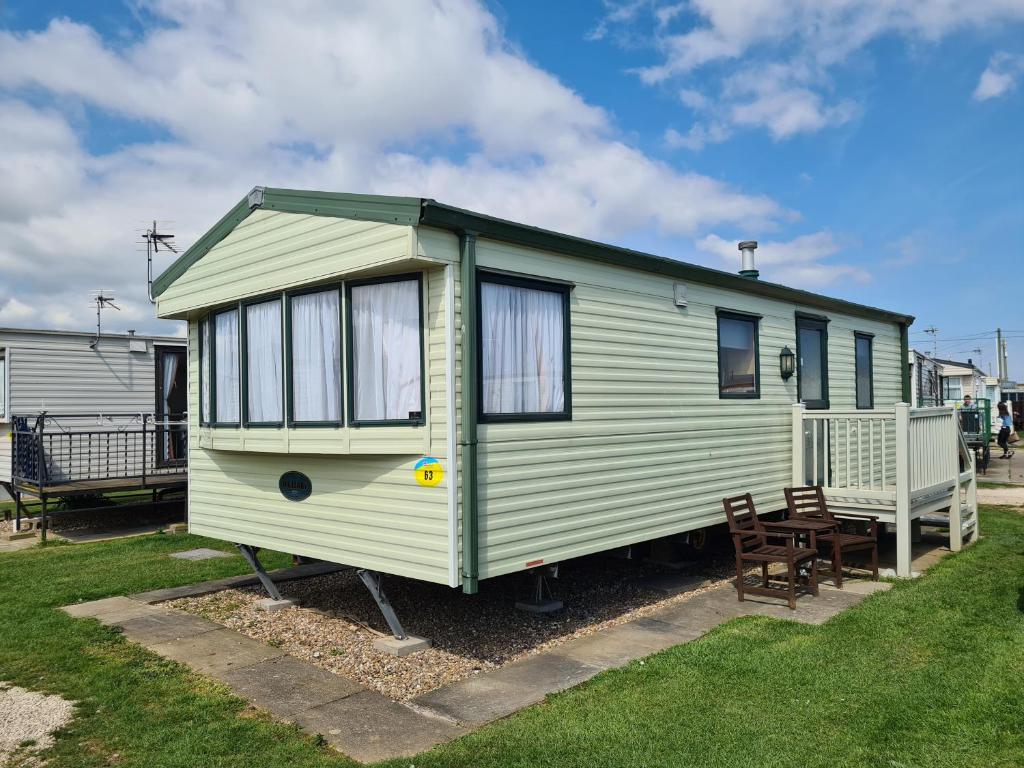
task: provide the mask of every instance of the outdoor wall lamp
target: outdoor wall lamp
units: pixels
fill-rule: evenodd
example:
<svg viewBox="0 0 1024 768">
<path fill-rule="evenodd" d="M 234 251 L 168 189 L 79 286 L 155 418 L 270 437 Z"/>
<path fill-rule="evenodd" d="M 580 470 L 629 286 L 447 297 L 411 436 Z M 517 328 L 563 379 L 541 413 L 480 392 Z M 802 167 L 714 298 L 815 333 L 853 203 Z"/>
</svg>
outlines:
<svg viewBox="0 0 1024 768">
<path fill-rule="evenodd" d="M 787 380 L 795 373 L 795 354 L 790 350 L 788 346 L 784 346 L 780 354 L 780 371 L 783 380 Z"/>
</svg>

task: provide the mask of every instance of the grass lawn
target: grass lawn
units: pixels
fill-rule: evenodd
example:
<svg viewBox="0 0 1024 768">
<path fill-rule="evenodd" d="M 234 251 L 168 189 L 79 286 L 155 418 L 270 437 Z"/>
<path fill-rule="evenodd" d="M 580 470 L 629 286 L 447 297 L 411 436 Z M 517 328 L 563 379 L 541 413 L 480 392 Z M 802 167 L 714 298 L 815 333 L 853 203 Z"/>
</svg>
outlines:
<svg viewBox="0 0 1024 768">
<path fill-rule="evenodd" d="M 891 768 L 926 766 L 1024 766 L 1024 516 L 1007 509 L 987 508 L 980 517 L 985 538 L 978 545 L 937 565 L 923 579 L 900 583 L 818 628 L 759 617 L 727 623 L 702 639 L 608 673 L 518 715 L 413 760 L 394 761 L 393 767 L 490 766 L 875 766 Z M 258 766 L 262 768 L 352 765 L 293 728 L 254 713 L 220 687 L 125 641 L 93 620 L 72 620 L 54 608 L 72 602 L 213 578 L 245 571 L 240 557 L 194 563 L 165 558 L 167 552 L 198 545 L 227 548 L 225 544 L 182 536 L 154 536 L 89 545 L 59 545 L 0 555 L 0 679 L 81 701 L 80 713 L 49 754 L 50 766 Z M 285 556 L 272 555 L 267 565 L 284 566 Z"/>
</svg>

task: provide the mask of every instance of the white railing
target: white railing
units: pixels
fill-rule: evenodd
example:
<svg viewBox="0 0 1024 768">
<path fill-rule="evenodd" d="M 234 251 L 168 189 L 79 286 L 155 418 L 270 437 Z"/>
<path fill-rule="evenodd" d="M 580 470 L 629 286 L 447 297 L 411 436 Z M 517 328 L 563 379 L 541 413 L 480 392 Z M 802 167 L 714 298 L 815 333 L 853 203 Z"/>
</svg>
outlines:
<svg viewBox="0 0 1024 768">
<path fill-rule="evenodd" d="M 956 409 L 946 406 L 913 409 L 903 402 L 890 409 L 854 410 L 808 410 L 801 404 L 794 405 L 793 432 L 793 485 L 821 484 L 829 496 L 881 513 L 897 525 L 897 574 L 910 575 L 910 545 L 912 521 L 925 513 L 949 507 L 951 548 L 958 551 L 962 545 L 962 487 L 966 485 L 966 505 L 972 517 L 971 541 L 977 538 L 975 458 L 964 442 Z"/>
</svg>

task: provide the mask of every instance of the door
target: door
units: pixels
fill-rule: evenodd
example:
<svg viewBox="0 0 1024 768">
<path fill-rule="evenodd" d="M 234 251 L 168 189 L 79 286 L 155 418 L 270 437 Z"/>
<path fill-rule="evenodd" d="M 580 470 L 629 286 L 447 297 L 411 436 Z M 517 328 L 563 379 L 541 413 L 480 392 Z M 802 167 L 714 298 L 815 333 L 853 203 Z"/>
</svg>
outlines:
<svg viewBox="0 0 1024 768">
<path fill-rule="evenodd" d="M 186 350 L 180 347 L 155 346 L 156 375 L 156 458 L 158 467 L 184 466 L 186 457 L 187 439 L 187 422 L 185 416 L 187 400 Z"/>
<path fill-rule="evenodd" d="M 796 324 L 797 350 L 797 398 L 809 409 L 829 409 L 827 341 L 827 319 L 816 317 L 797 315 Z M 831 451 L 827 449 L 830 444 L 829 422 L 825 420 L 815 422 L 808 420 L 804 424 L 804 464 L 806 472 L 805 482 L 810 485 L 826 485 L 826 479 L 831 477 L 830 459 Z"/>
</svg>

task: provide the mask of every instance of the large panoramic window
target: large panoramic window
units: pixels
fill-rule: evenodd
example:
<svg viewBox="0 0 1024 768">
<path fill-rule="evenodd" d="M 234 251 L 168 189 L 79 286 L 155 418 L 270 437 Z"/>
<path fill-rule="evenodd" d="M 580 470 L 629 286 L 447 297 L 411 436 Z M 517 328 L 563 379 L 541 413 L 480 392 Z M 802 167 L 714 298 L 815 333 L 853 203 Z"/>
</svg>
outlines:
<svg viewBox="0 0 1024 768">
<path fill-rule="evenodd" d="M 758 398 L 760 394 L 759 387 L 758 342 L 758 317 L 723 310 L 719 310 L 717 319 L 719 390 L 720 398 Z"/>
<path fill-rule="evenodd" d="M 855 371 L 856 405 L 858 409 L 870 409 L 874 407 L 873 396 L 873 335 L 857 332 L 855 336 Z"/>
<path fill-rule="evenodd" d="M 796 323 L 797 335 L 797 375 L 798 399 L 811 409 L 827 409 L 829 405 L 827 345 L 827 319 L 798 315 Z"/>
<path fill-rule="evenodd" d="M 215 405 L 214 418 L 217 424 L 234 425 L 239 423 L 239 313 L 237 308 L 219 313 L 214 316 L 214 371 Z"/>
<path fill-rule="evenodd" d="M 480 418 L 485 421 L 550 420 L 571 418 L 571 401 L 569 359 L 569 286 L 545 283 L 497 274 L 482 274 L 479 282 Z"/>
<path fill-rule="evenodd" d="M 349 372 L 351 419 L 353 424 L 421 423 L 423 418 L 421 284 L 418 276 L 348 283 L 348 318 L 351 368 Z"/>
<path fill-rule="evenodd" d="M 297 424 L 342 424 L 341 393 L 341 335 L 339 293 L 336 289 L 292 295 L 289 300 L 290 312 L 291 422 Z"/>
<path fill-rule="evenodd" d="M 253 425 L 280 425 L 283 420 L 283 380 L 282 367 L 283 363 L 281 301 L 277 299 L 245 306 L 246 353 L 246 423 Z"/>
</svg>

